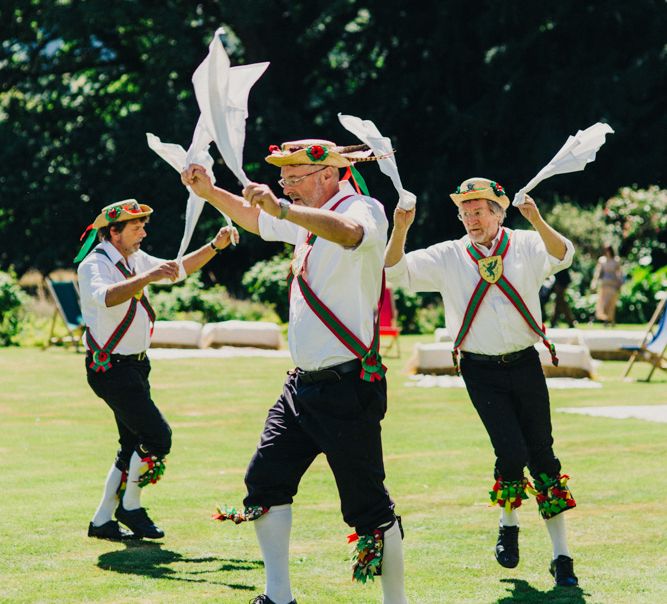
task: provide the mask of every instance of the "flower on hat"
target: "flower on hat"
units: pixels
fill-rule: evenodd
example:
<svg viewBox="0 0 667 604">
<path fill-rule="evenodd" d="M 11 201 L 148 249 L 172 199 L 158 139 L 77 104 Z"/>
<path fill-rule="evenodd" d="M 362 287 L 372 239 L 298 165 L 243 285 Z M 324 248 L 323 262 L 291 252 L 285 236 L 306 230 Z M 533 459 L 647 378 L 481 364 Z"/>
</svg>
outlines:
<svg viewBox="0 0 667 604">
<path fill-rule="evenodd" d="M 313 161 L 322 161 L 327 158 L 328 152 L 328 148 L 317 145 L 312 145 L 306 148 L 306 152 L 307 156 Z"/>
<path fill-rule="evenodd" d="M 274 144 L 270 145 L 268 149 L 270 153 L 277 153 L 281 151 L 280 147 L 277 145 Z"/>
<path fill-rule="evenodd" d="M 114 206 L 106 211 L 106 217 L 109 222 L 113 222 L 117 220 L 120 214 L 120 209 L 118 206 Z"/>
<path fill-rule="evenodd" d="M 490 181 L 490 186 L 496 195 L 496 196 L 501 197 L 505 195 L 505 191 L 503 187 L 498 183 L 494 181 Z"/>
</svg>

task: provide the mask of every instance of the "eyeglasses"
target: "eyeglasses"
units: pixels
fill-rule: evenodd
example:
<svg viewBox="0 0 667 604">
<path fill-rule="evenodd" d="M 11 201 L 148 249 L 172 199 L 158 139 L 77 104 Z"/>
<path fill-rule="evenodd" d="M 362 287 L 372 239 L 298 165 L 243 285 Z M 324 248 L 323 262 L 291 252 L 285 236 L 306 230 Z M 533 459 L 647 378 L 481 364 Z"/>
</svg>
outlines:
<svg viewBox="0 0 667 604">
<path fill-rule="evenodd" d="M 304 179 L 325 169 L 328 166 L 324 166 L 319 169 L 299 177 L 283 178 L 277 181 L 281 188 L 292 187 L 297 185 L 304 180 Z"/>
<path fill-rule="evenodd" d="M 489 213 L 489 211 L 480 209 L 481 210 L 476 210 L 472 212 L 465 212 L 457 214 L 458 219 L 463 222 L 468 222 L 472 220 L 476 220 L 480 219 Z"/>
</svg>

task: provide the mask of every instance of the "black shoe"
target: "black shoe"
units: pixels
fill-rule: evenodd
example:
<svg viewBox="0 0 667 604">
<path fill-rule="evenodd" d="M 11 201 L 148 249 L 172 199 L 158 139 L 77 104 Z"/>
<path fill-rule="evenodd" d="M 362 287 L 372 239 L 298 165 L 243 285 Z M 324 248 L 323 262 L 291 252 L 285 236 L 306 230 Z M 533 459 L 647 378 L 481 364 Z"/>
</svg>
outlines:
<svg viewBox="0 0 667 604">
<path fill-rule="evenodd" d="M 267 595 L 263 594 L 261 594 L 250 601 L 250 604 L 275 604 L 273 600 L 270 599 Z M 289 604 L 297 604 L 296 600 L 295 599 L 288 603 Z"/>
<path fill-rule="evenodd" d="M 148 515 L 145 508 L 141 507 L 135 510 L 126 510 L 121 503 L 115 511 L 115 518 L 130 528 L 138 538 L 142 537 L 154 539 L 158 539 L 164 537 L 164 533 L 160 528 L 155 525 Z"/>
<path fill-rule="evenodd" d="M 550 563 L 549 571 L 554 578 L 556 586 L 573 587 L 578 585 L 578 579 L 574 573 L 573 568 L 573 559 L 564 555 L 560 555 Z"/>
<path fill-rule="evenodd" d="M 500 565 L 506 568 L 515 568 L 519 562 L 519 546 L 518 544 L 519 526 L 509 526 L 505 527 L 501 525 L 499 528 L 498 538 L 495 550 L 495 555 L 496 559 Z"/>
<path fill-rule="evenodd" d="M 117 521 L 110 520 L 99 526 L 95 526 L 91 521 L 88 528 L 88 537 L 103 539 L 114 541 L 120 541 L 124 540 L 135 539 L 136 537 L 133 533 L 119 526 Z"/>
</svg>

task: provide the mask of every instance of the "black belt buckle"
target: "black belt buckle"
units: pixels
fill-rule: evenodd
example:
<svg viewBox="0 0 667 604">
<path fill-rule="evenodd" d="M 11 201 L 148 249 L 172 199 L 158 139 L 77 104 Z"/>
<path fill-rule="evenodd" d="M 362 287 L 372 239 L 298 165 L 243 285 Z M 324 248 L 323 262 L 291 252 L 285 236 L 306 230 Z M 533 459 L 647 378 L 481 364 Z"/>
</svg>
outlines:
<svg viewBox="0 0 667 604">
<path fill-rule="evenodd" d="M 502 363 L 506 363 L 504 364 L 510 363 L 518 359 L 520 355 L 520 354 L 516 352 L 511 352 L 513 353 L 507 353 L 500 355 L 499 362 Z"/>
</svg>

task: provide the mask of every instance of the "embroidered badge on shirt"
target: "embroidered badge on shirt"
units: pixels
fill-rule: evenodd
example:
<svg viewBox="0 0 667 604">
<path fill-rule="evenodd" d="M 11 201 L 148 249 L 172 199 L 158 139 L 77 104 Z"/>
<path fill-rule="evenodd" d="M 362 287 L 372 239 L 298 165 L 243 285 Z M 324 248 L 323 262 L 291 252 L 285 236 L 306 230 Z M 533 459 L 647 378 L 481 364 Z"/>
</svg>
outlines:
<svg viewBox="0 0 667 604">
<path fill-rule="evenodd" d="M 496 255 L 485 258 L 483 258 L 478 261 L 479 273 L 482 279 L 491 284 L 495 283 L 499 280 L 503 273 L 503 261 L 501 255 Z"/>
</svg>

